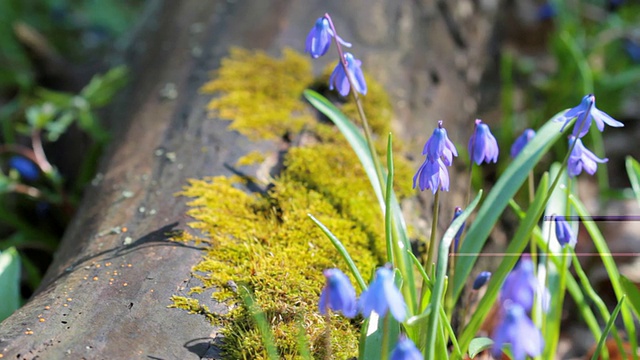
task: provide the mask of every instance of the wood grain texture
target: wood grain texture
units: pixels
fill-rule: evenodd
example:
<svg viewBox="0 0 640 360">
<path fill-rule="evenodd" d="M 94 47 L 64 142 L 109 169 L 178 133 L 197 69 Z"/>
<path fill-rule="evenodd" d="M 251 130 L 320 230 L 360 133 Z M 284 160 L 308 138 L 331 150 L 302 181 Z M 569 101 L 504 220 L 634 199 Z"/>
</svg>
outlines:
<svg viewBox="0 0 640 360">
<path fill-rule="evenodd" d="M 482 100 L 478 91 L 486 70 L 494 65 L 490 50 L 498 4 L 491 1 L 303 0 L 153 1 L 141 24 L 141 32 L 125 55 L 132 67 L 132 83 L 107 113 L 114 139 L 101 164 L 99 181 L 85 191 L 85 198 L 68 231 L 41 288 L 28 303 L 0 325 L 0 352 L 5 359 L 190 359 L 219 357 L 211 343 L 216 331 L 200 316 L 188 315 L 185 311 L 167 308 L 171 295 L 181 295 L 191 280 L 190 269 L 202 257 L 199 249 L 168 242 L 167 235 L 171 230 L 186 229 L 185 199 L 175 196 L 189 178 L 232 174 L 227 166 L 251 150 L 275 148 L 276 144 L 253 143 L 226 128 L 228 122 L 208 118 L 204 108 L 209 98 L 197 92 L 231 46 L 263 49 L 276 56 L 286 46 L 302 50 L 307 32 L 318 16 L 330 11 L 344 38 L 356 44 L 353 50 L 363 62 L 363 67 L 385 84 L 394 98 L 396 134 L 417 154 L 439 119 L 444 119 L 452 139 L 462 145 L 472 130 L 469 126 Z M 169 82 L 174 85 L 178 95 L 173 101 L 159 95 Z M 464 182 L 452 183 L 451 199 L 463 198 Z M 221 309 L 209 299 L 202 299 L 208 307 Z M 322 58 L 315 69 L 333 60 Z"/>
</svg>

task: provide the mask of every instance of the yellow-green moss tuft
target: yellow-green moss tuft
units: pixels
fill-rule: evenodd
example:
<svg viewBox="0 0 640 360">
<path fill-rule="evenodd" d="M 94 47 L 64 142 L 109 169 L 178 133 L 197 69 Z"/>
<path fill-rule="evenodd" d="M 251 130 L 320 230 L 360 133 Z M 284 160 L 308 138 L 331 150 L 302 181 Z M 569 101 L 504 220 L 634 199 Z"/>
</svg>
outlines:
<svg viewBox="0 0 640 360">
<path fill-rule="evenodd" d="M 202 261 L 193 268 L 193 276 L 201 280 L 203 286 L 190 289 L 190 293 L 198 293 L 208 288 L 215 288 L 214 299 L 229 303 L 229 314 L 214 316 L 195 299 L 173 296 L 173 307 L 183 308 L 192 313 L 204 314 L 212 322 L 222 323 L 225 339 L 222 350 L 229 359 L 267 358 L 261 336 L 237 292 L 238 286 L 244 286 L 252 293 L 257 305 L 263 310 L 271 327 L 280 357 L 287 359 L 298 358 L 299 328 L 303 328 L 314 358 L 325 358 L 325 319 L 318 314 L 317 303 L 324 280 L 322 270 L 331 267 L 346 268 L 343 260 L 327 238 L 307 216 L 312 214 L 325 224 L 343 243 L 366 278 L 384 261 L 383 217 L 370 183 L 355 154 L 338 130 L 330 124 L 317 122 L 301 97 L 302 90 L 313 81 L 309 59 L 286 49 L 281 60 L 271 58 L 263 53 L 234 49 L 229 59 L 224 60 L 216 78 L 205 85 L 201 91 L 221 95 L 209 103 L 209 109 L 232 121 L 230 127 L 253 139 L 276 139 L 288 134 L 295 138 L 303 130 L 318 141 L 306 141 L 304 147 L 290 147 L 284 158 L 284 170 L 265 193 L 247 194 L 243 178 L 214 177 L 191 181 L 180 195 L 190 198 L 188 214 L 195 220 L 188 225 L 202 232 L 204 238 L 185 233 L 176 237 L 176 241 L 195 241 L 210 245 Z M 381 86 L 367 76 L 369 92 L 363 99 L 373 128 L 379 135 L 376 146 L 383 152 L 391 116 L 391 105 Z M 350 321 L 340 316 L 333 316 L 330 325 L 332 357 L 346 359 L 357 355 L 358 321 Z M 396 179 L 403 178 L 395 188 L 400 196 L 409 195 L 411 174 L 407 162 L 396 156 Z M 250 153 L 238 161 L 238 165 L 253 165 L 263 160 L 262 154 Z M 343 106 L 347 113 L 354 114 L 348 103 Z"/>
<path fill-rule="evenodd" d="M 216 78 L 203 85 L 201 91 L 208 94 L 221 94 L 209 102 L 207 108 L 221 118 L 231 120 L 230 128 L 236 130 L 253 140 L 264 139 L 273 139 L 284 135 L 289 132 L 298 132 L 304 124 L 310 122 L 310 116 L 304 103 L 300 101 L 301 94 L 313 79 L 311 64 L 306 57 L 289 49 L 284 49 L 282 59 L 277 60 L 260 51 L 254 52 L 237 48 L 232 48 L 229 57 L 223 60 Z"/>
</svg>

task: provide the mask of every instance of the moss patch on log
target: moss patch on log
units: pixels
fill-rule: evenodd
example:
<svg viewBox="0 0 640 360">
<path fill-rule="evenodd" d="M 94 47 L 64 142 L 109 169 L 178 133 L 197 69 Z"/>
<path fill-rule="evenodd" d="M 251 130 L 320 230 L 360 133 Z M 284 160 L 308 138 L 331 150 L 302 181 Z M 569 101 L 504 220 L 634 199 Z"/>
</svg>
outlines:
<svg viewBox="0 0 640 360">
<path fill-rule="evenodd" d="M 303 89 L 326 81 L 326 74 L 314 80 L 309 59 L 291 50 L 285 50 L 282 59 L 274 59 L 261 52 L 233 49 L 229 58 L 224 60 L 214 79 L 203 87 L 202 92 L 220 95 L 209 103 L 209 110 L 217 116 L 231 121 L 230 127 L 254 140 L 308 139 L 299 147 L 290 144 L 283 158 L 282 171 L 260 194 L 247 192 L 247 182 L 255 179 L 232 177 L 215 177 L 191 180 L 180 195 L 190 198 L 188 215 L 195 220 L 188 225 L 206 235 L 202 238 L 184 232 L 176 241 L 205 243 L 210 245 L 202 261 L 193 268 L 193 275 L 202 281 L 202 287 L 191 289 L 194 293 L 213 287 L 215 300 L 228 303 L 231 311 L 224 315 L 214 315 L 193 299 L 175 296 L 173 306 L 204 315 L 213 323 L 222 323 L 224 336 L 223 352 L 228 359 L 267 358 L 261 335 L 238 293 L 238 286 L 248 289 L 270 324 L 278 352 L 282 358 L 299 358 L 299 329 L 304 331 L 314 358 L 325 357 L 326 326 L 330 327 L 333 358 L 344 359 L 357 356 L 357 342 L 361 320 L 350 320 L 334 315 L 328 325 L 318 312 L 317 303 L 324 281 L 322 270 L 331 267 L 347 268 L 329 240 L 307 216 L 312 214 L 325 224 L 344 244 L 365 277 L 383 262 L 384 246 L 383 217 L 364 170 L 347 142 L 332 124 L 316 120 L 315 112 L 300 98 Z M 390 130 L 391 105 L 382 87 L 367 76 L 369 92 L 364 99 L 373 130 L 384 134 Z M 397 178 L 411 179 L 412 170 L 406 160 L 396 159 Z M 238 161 L 238 166 L 261 162 L 266 157 L 251 153 Z M 403 197 L 411 192 L 410 180 L 395 188 L 398 195 Z M 383 148 L 386 136 L 377 145 Z M 350 114 L 349 102 L 344 109 Z"/>
</svg>

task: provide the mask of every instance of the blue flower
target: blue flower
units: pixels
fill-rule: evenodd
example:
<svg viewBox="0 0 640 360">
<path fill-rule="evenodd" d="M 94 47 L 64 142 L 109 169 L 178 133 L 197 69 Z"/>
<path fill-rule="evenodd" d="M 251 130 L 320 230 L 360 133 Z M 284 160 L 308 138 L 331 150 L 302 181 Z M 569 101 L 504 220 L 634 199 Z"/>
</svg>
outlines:
<svg viewBox="0 0 640 360">
<path fill-rule="evenodd" d="M 400 292 L 393 282 L 393 271 L 385 266 L 377 270 L 375 277 L 368 289 L 363 292 L 360 297 L 359 303 L 363 316 L 368 318 L 373 310 L 383 318 L 389 310 L 393 316 L 397 321 L 402 322 L 406 317 L 406 304 Z"/>
<path fill-rule="evenodd" d="M 574 177 L 580 174 L 583 169 L 592 176 L 597 171 L 597 163 L 605 163 L 609 160 L 607 158 L 601 159 L 599 158 L 582 144 L 581 139 L 570 136 L 569 139 L 569 147 L 575 142 L 575 145 L 568 159 L 568 173 L 570 177 Z"/>
<path fill-rule="evenodd" d="M 556 16 L 557 12 L 555 8 L 551 3 L 547 2 L 544 3 L 538 7 L 537 16 L 538 20 L 541 21 L 547 20 L 551 19 Z"/>
<path fill-rule="evenodd" d="M 331 28 L 330 20 L 325 16 L 318 18 L 314 26 L 310 31 L 306 39 L 305 46 L 305 52 L 309 53 L 312 58 L 317 58 L 326 54 L 331 44 L 332 38 L 334 37 L 334 33 Z M 341 44 L 347 47 L 351 47 L 351 44 L 342 40 L 338 35 L 337 39 Z"/>
<path fill-rule="evenodd" d="M 570 226 L 566 220 L 564 216 L 555 216 L 554 219 L 555 225 L 555 229 L 556 237 L 558 241 L 563 247 L 568 244 L 573 247 L 578 240 L 574 238 L 573 232 Z"/>
<path fill-rule="evenodd" d="M 326 314 L 328 308 L 329 309 L 342 312 L 345 317 L 353 318 L 357 312 L 355 291 L 348 277 L 338 269 L 334 268 L 324 270 L 324 275 L 326 278 L 326 284 L 322 291 L 319 302 L 319 310 L 322 315 Z"/>
<path fill-rule="evenodd" d="M 454 252 L 458 251 L 460 239 L 462 234 L 464 230 L 465 225 L 464 222 L 456 234 L 454 238 Z M 452 222 L 463 212 L 462 208 L 458 207 L 456 207 L 454 211 L 454 215 L 452 221 Z"/>
<path fill-rule="evenodd" d="M 390 360 L 421 360 L 424 358 L 423 356 L 413 342 L 404 335 L 401 335 L 392 353 L 391 352 Z"/>
<path fill-rule="evenodd" d="M 540 355 L 544 348 L 544 341 L 540 331 L 528 317 L 524 308 L 518 304 L 507 304 L 501 323 L 496 328 L 492 337 L 494 342 L 492 349 L 492 353 L 495 358 L 498 358 L 502 352 L 502 348 L 506 343 L 510 343 L 514 360 L 525 360 L 526 356 L 534 357 Z"/>
<path fill-rule="evenodd" d="M 473 286 L 473 290 L 477 290 L 479 289 L 486 284 L 491 277 L 492 273 L 487 271 L 483 271 L 478 275 L 474 281 Z"/>
<path fill-rule="evenodd" d="M 413 181 L 413 188 L 415 188 L 417 183 L 421 191 L 429 189 L 435 194 L 438 189 L 445 191 L 449 191 L 449 176 L 448 171 L 441 159 L 434 161 L 427 157 L 414 176 Z"/>
<path fill-rule="evenodd" d="M 455 147 L 452 141 L 448 138 L 446 129 L 443 128 L 443 122 L 441 119 L 438 123 L 438 128 L 435 129 L 432 135 L 426 143 L 423 150 L 423 155 L 427 155 L 431 159 L 437 159 L 442 158 L 445 165 L 450 166 L 452 165 L 453 156 L 459 156 Z"/>
<path fill-rule="evenodd" d="M 30 181 L 34 181 L 38 179 L 40 175 L 40 171 L 36 164 L 30 160 L 22 156 L 14 156 L 9 159 L 9 166 L 17 171 L 24 180 Z"/>
<path fill-rule="evenodd" d="M 487 163 L 491 162 L 496 163 L 498 158 L 499 150 L 497 142 L 495 138 L 492 134 L 488 126 L 479 119 L 476 119 L 475 124 L 475 129 L 469 141 L 468 147 L 471 160 L 476 162 L 479 166 L 483 161 Z"/>
<path fill-rule="evenodd" d="M 631 39 L 628 38 L 624 40 L 624 47 L 627 54 L 631 59 L 634 63 L 640 63 L 640 43 L 636 42 Z"/>
<path fill-rule="evenodd" d="M 534 302 L 535 295 L 538 289 L 538 283 L 534 273 L 534 265 L 530 258 L 527 256 L 522 258 L 513 270 L 508 275 L 501 289 L 500 300 L 503 304 L 509 302 L 518 304 L 524 308 L 527 312 L 531 310 Z"/>
<path fill-rule="evenodd" d="M 617 127 L 623 127 L 624 125 L 620 122 L 614 119 L 605 113 L 596 108 L 595 101 L 595 96 L 592 94 L 584 96 L 579 105 L 565 112 L 564 115 L 560 116 L 556 121 L 561 122 L 565 122 L 560 132 L 564 131 L 564 129 L 569 123 L 572 118 L 577 118 L 574 127 L 572 135 L 575 137 L 581 138 L 589 131 L 592 120 L 595 120 L 597 128 L 601 133 L 604 129 L 605 122 L 608 126 Z"/>
<path fill-rule="evenodd" d="M 510 154 L 512 158 L 515 158 L 529 142 L 533 139 L 536 134 L 534 130 L 530 129 L 526 129 L 514 142 L 511 148 Z"/>
<path fill-rule="evenodd" d="M 347 63 L 347 68 L 350 75 L 356 91 L 364 95 L 367 91 L 367 85 L 366 85 L 363 73 L 360 67 L 361 65 L 361 61 L 353 57 L 352 53 L 344 53 L 344 58 Z M 350 85 L 343 66 L 341 62 L 338 62 L 331 75 L 329 81 L 329 85 L 330 91 L 337 87 L 337 91 L 343 96 L 348 96 L 350 89 Z"/>
<path fill-rule="evenodd" d="M 305 48 L 305 52 L 310 54 L 312 58 L 317 58 L 327 53 L 331 43 L 333 35 L 333 31 L 331 30 L 329 20 L 324 17 L 319 17 L 314 26 L 310 31 L 306 39 Z"/>
</svg>

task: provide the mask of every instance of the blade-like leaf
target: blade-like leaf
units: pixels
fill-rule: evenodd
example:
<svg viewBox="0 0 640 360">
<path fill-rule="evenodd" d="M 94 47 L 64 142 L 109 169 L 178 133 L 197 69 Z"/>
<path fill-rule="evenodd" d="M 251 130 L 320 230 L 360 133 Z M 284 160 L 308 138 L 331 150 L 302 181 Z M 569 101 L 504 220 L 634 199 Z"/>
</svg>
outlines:
<svg viewBox="0 0 640 360">
<path fill-rule="evenodd" d="M 640 205 L 640 165 L 632 156 L 627 156 L 625 162 L 628 175 L 636 198 Z"/>
<path fill-rule="evenodd" d="M 480 337 L 472 339 L 469 345 L 469 349 L 468 351 L 469 357 L 473 359 L 476 356 L 481 352 L 490 348 L 493 344 L 493 340 L 489 338 L 485 337 Z"/>
<path fill-rule="evenodd" d="M 15 248 L 10 248 L 0 253 L 0 288 L 2 292 L 2 299 L 0 302 L 0 322 L 9 316 L 19 307 L 20 299 L 20 260 L 19 255 Z"/>
</svg>

